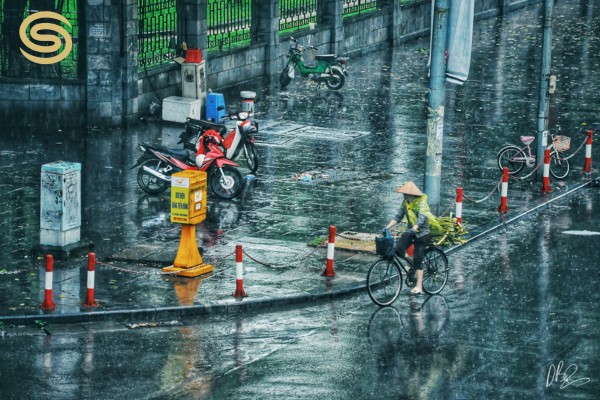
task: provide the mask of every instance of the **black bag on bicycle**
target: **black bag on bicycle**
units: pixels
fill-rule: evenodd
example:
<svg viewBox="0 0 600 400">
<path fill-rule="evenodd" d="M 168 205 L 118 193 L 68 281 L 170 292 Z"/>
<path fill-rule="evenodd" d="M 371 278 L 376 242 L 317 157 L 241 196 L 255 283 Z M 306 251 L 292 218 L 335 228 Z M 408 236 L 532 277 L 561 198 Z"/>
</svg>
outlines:
<svg viewBox="0 0 600 400">
<path fill-rule="evenodd" d="M 376 237 L 375 240 L 376 254 L 380 256 L 387 257 L 393 257 L 395 252 L 395 243 L 396 239 L 393 237 Z"/>
</svg>

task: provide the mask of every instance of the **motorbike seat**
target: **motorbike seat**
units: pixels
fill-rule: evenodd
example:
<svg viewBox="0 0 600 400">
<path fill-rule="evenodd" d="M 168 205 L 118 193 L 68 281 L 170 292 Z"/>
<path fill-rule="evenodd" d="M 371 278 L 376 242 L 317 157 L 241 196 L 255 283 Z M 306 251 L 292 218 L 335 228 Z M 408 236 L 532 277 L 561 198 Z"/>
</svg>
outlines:
<svg viewBox="0 0 600 400">
<path fill-rule="evenodd" d="M 335 55 L 337 54 L 320 54 L 322 55 L 317 55 L 315 56 L 316 60 L 331 62 L 335 60 L 337 56 Z"/>
<path fill-rule="evenodd" d="M 156 148 L 160 151 L 168 154 L 179 160 L 184 161 L 189 157 L 189 152 L 185 149 L 176 149 L 170 148 L 160 145 L 156 145 Z"/>
<path fill-rule="evenodd" d="M 186 125 L 192 125 L 198 128 L 203 128 L 202 130 L 212 129 L 222 134 L 224 134 L 229 130 L 225 125 L 211 122 L 209 121 L 191 118 L 186 118 Z"/>
</svg>

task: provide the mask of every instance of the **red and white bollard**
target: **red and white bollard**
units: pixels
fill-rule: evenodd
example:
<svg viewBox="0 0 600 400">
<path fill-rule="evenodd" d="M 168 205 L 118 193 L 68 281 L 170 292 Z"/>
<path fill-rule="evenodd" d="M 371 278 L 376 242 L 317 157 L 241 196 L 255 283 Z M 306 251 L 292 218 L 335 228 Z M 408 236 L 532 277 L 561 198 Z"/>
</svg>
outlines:
<svg viewBox="0 0 600 400">
<path fill-rule="evenodd" d="M 45 294 L 44 301 L 41 303 L 40 308 L 46 310 L 51 310 L 55 309 L 55 303 L 53 302 L 52 295 L 53 273 L 53 255 L 47 255 L 46 258 L 45 288 Z"/>
<path fill-rule="evenodd" d="M 96 257 L 95 253 L 89 253 L 88 256 L 87 284 L 87 296 L 86 300 L 83 304 L 83 306 L 88 307 L 95 307 L 98 305 L 95 299 L 94 286 L 95 288 L 95 271 Z"/>
<path fill-rule="evenodd" d="M 329 239 L 327 249 L 327 261 L 326 268 L 320 276 L 331 277 L 335 277 L 335 272 L 333 267 L 334 261 L 335 239 L 336 234 L 336 230 L 335 226 L 329 226 Z"/>
<path fill-rule="evenodd" d="M 244 290 L 243 285 L 243 261 L 242 254 L 243 252 L 242 245 L 236 245 L 236 289 L 232 296 L 237 298 L 244 297 L 248 296 Z"/>
<path fill-rule="evenodd" d="M 544 156 L 543 177 L 543 185 L 541 191 L 545 193 L 547 193 L 551 192 L 549 181 L 550 159 L 550 151 L 551 150 L 547 149 L 544 152 Z"/>
<path fill-rule="evenodd" d="M 588 135 L 585 147 L 585 164 L 584 162 L 583 172 L 588 173 L 592 171 L 591 167 L 592 161 L 592 141 L 593 131 L 588 129 L 587 134 Z"/>
<path fill-rule="evenodd" d="M 456 204 L 455 211 L 456 219 L 456 223 L 460 225 L 462 224 L 462 207 L 463 195 L 463 191 L 462 187 L 458 187 L 456 191 Z"/>
<path fill-rule="evenodd" d="M 504 166 L 503 170 L 503 174 L 501 186 L 501 203 L 498 209 L 499 212 L 505 213 L 509 211 L 507 204 L 508 183 L 509 173 L 508 168 Z"/>
</svg>

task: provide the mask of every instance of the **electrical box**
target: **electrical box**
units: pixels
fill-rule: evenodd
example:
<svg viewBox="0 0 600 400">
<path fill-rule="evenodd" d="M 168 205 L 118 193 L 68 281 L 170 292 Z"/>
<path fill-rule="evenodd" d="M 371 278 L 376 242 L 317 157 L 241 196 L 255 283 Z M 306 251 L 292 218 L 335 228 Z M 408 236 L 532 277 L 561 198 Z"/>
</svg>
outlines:
<svg viewBox="0 0 600 400">
<path fill-rule="evenodd" d="M 40 232 L 40 245 L 45 246 L 56 246 L 63 247 L 80 241 L 81 213 L 81 163 L 59 161 L 42 165 L 41 172 Z"/>
<path fill-rule="evenodd" d="M 162 110 L 162 119 L 166 121 L 185 123 L 187 118 L 201 119 L 202 100 L 198 99 L 193 99 L 175 96 L 171 96 L 163 99 Z"/>
<path fill-rule="evenodd" d="M 175 223 L 190 224 L 198 224 L 205 220 L 207 211 L 207 175 L 205 171 L 191 170 L 185 170 L 172 175 L 171 184 L 171 222 Z"/>
<path fill-rule="evenodd" d="M 185 63 L 181 64 L 182 70 L 182 97 L 186 98 L 199 99 L 204 103 L 206 103 L 206 73 L 205 62 L 203 61 L 199 63 Z"/>
</svg>

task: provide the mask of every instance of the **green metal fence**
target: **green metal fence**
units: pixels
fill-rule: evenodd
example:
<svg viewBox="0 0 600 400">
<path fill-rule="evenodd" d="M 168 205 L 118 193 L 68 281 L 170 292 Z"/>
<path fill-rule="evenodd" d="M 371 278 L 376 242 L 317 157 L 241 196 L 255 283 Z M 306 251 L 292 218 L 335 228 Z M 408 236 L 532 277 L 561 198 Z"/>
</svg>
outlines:
<svg viewBox="0 0 600 400">
<path fill-rule="evenodd" d="M 79 30 L 79 0 L 57 0 L 53 2 L 29 0 L 0 0 L 0 78 L 35 78 L 72 80 L 79 78 L 81 70 L 79 60 L 80 43 Z M 70 36 L 73 44 L 71 52 L 60 62 L 53 64 L 45 65 L 33 62 L 23 56 L 20 49 L 24 46 L 19 35 L 20 26 L 27 17 L 39 11 L 50 11 L 64 16 L 70 23 L 70 27 L 53 19 L 48 21 L 40 20 L 33 22 L 36 24 L 40 22 L 48 22 L 61 25 Z M 58 51 L 52 53 L 38 54 L 34 51 L 29 51 L 32 55 L 40 57 L 51 57 L 64 52 L 65 39 L 61 38 L 62 44 Z M 32 43 L 43 45 L 47 43 L 37 41 L 30 37 L 31 25 L 25 30 Z M 53 36 L 57 36 L 56 32 L 47 32 Z"/>
<path fill-rule="evenodd" d="M 252 0 L 208 0 L 207 7 L 208 51 L 220 51 L 247 46 L 251 43 L 250 33 Z"/>
<path fill-rule="evenodd" d="M 178 35 L 179 19 L 177 11 L 177 0 L 138 0 L 138 66 L 140 70 L 149 69 L 163 65 L 168 62 L 176 56 L 178 43 L 180 42 Z"/>
<path fill-rule="evenodd" d="M 379 3 L 378 0 L 344 0 L 344 4 L 343 17 L 348 18 L 361 15 L 366 13 L 370 13 L 374 11 L 377 11 Z"/>
<path fill-rule="evenodd" d="M 284 34 L 300 30 L 309 28 L 311 23 L 316 24 L 317 20 L 317 0 L 279 0 L 280 16 L 280 34 Z"/>
</svg>

